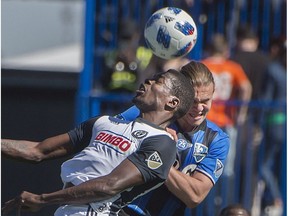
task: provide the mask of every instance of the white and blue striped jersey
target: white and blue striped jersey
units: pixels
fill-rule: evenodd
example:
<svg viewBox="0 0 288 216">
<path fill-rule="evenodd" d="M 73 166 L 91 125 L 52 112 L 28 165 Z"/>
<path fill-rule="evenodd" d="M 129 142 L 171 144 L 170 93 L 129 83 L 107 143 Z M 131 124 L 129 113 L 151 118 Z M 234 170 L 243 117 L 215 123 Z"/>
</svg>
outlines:
<svg viewBox="0 0 288 216">
<path fill-rule="evenodd" d="M 171 135 L 162 128 L 148 122 L 141 118 L 131 121 L 122 120 L 108 116 L 104 116 L 97 118 L 93 118 L 81 124 L 76 128 L 68 133 L 76 150 L 84 149 L 72 158 L 63 163 L 61 169 L 61 178 L 64 183 L 70 182 L 77 185 L 89 180 L 108 174 L 125 159 L 128 158 L 139 170 L 143 177 L 145 184 L 128 189 L 120 194 L 108 200 L 101 202 L 90 203 L 90 206 L 100 215 L 114 215 L 125 205 L 133 200 L 138 196 L 149 191 L 154 187 L 158 187 L 164 182 L 167 177 L 169 170 L 175 161 L 176 155 L 176 144 Z"/>
<path fill-rule="evenodd" d="M 180 163 L 180 167 L 179 170 L 188 175 L 192 174 L 196 170 L 204 174 L 211 179 L 214 185 L 217 182 L 223 171 L 225 162 L 229 149 L 230 143 L 228 135 L 221 130 L 217 125 L 205 119 L 197 129 L 187 133 L 183 132 L 180 127 L 176 123 L 170 126 L 172 129 L 176 130 L 178 138 L 177 145 L 177 156 Z M 185 204 L 181 201 L 178 198 L 168 191 L 167 187 L 164 185 L 159 188 L 137 199 L 127 207 L 125 207 L 125 212 L 129 213 L 129 215 L 136 215 L 169 216 L 184 215 Z M 139 110 L 134 106 L 116 117 L 127 120 L 132 120 L 139 115 Z"/>
</svg>

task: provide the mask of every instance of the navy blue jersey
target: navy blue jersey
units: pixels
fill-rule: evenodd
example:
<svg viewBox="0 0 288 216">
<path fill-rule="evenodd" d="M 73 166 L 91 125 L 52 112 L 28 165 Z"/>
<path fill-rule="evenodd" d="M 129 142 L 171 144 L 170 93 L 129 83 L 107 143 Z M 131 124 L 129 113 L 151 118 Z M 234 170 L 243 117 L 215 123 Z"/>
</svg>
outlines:
<svg viewBox="0 0 288 216">
<path fill-rule="evenodd" d="M 177 131 L 178 140 L 177 144 L 178 158 L 180 162 L 180 166 L 179 170 L 188 175 L 191 175 L 196 170 L 204 174 L 211 179 L 214 185 L 217 182 L 223 171 L 224 167 L 224 163 L 229 150 L 229 138 L 227 134 L 223 132 L 220 128 L 213 123 L 207 120 L 206 120 L 195 130 L 185 134 L 176 123 L 170 126 L 172 128 Z M 131 215 L 151 215 L 155 216 L 184 215 L 185 204 L 168 191 L 165 185 L 164 185 L 159 188 L 139 198 L 129 205 L 129 209 L 125 207 L 125 211 Z M 130 109 L 118 115 L 121 119 L 131 120 L 139 115 L 139 110 L 135 107 L 131 107 Z"/>
</svg>

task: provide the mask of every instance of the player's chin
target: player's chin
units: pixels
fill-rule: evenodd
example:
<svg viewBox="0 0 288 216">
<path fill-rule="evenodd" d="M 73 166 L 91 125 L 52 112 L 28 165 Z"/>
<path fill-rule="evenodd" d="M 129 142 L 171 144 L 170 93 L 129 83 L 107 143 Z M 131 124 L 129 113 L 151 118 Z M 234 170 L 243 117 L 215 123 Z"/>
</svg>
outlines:
<svg viewBox="0 0 288 216">
<path fill-rule="evenodd" d="M 193 120 L 193 124 L 196 126 L 200 125 L 204 120 L 206 117 L 203 115 L 197 115 L 199 116 L 194 116 L 192 122 Z"/>
<path fill-rule="evenodd" d="M 140 100 L 141 94 L 136 93 L 136 95 L 132 98 L 132 102 L 134 102 L 135 100 L 135 102 L 139 100 Z"/>
<path fill-rule="evenodd" d="M 136 97 L 135 95 L 133 99 L 132 100 L 132 101 L 137 107 L 141 106 L 142 103 L 143 105 L 142 94 L 138 94 L 140 95 L 136 94 Z"/>
</svg>

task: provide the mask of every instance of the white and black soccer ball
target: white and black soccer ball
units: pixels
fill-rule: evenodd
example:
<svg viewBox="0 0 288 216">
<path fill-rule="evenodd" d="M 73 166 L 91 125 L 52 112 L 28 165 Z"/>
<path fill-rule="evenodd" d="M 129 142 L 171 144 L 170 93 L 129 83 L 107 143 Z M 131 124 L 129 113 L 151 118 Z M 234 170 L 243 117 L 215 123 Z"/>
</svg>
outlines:
<svg viewBox="0 0 288 216">
<path fill-rule="evenodd" d="M 146 23 L 144 33 L 144 37 L 147 45 L 152 51 L 155 55 L 161 58 L 166 59 L 172 59 L 178 57 L 187 55 L 192 49 L 195 45 L 197 40 L 197 28 L 193 19 L 188 13 L 181 9 L 173 7 L 165 7 L 153 13 Z"/>
</svg>

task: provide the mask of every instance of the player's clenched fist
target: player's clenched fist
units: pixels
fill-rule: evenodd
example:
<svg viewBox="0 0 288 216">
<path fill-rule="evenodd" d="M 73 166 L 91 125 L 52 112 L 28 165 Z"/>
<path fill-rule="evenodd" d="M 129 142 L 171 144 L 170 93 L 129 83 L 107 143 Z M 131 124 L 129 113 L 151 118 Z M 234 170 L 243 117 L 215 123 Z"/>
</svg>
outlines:
<svg viewBox="0 0 288 216">
<path fill-rule="evenodd" d="M 35 212 L 41 209 L 44 205 L 41 201 L 41 196 L 29 192 L 23 191 L 20 195 L 6 202 L 1 210 L 2 214 L 4 215 L 14 210 L 18 212 L 19 212 L 22 210 L 26 210 L 30 211 Z"/>
</svg>

